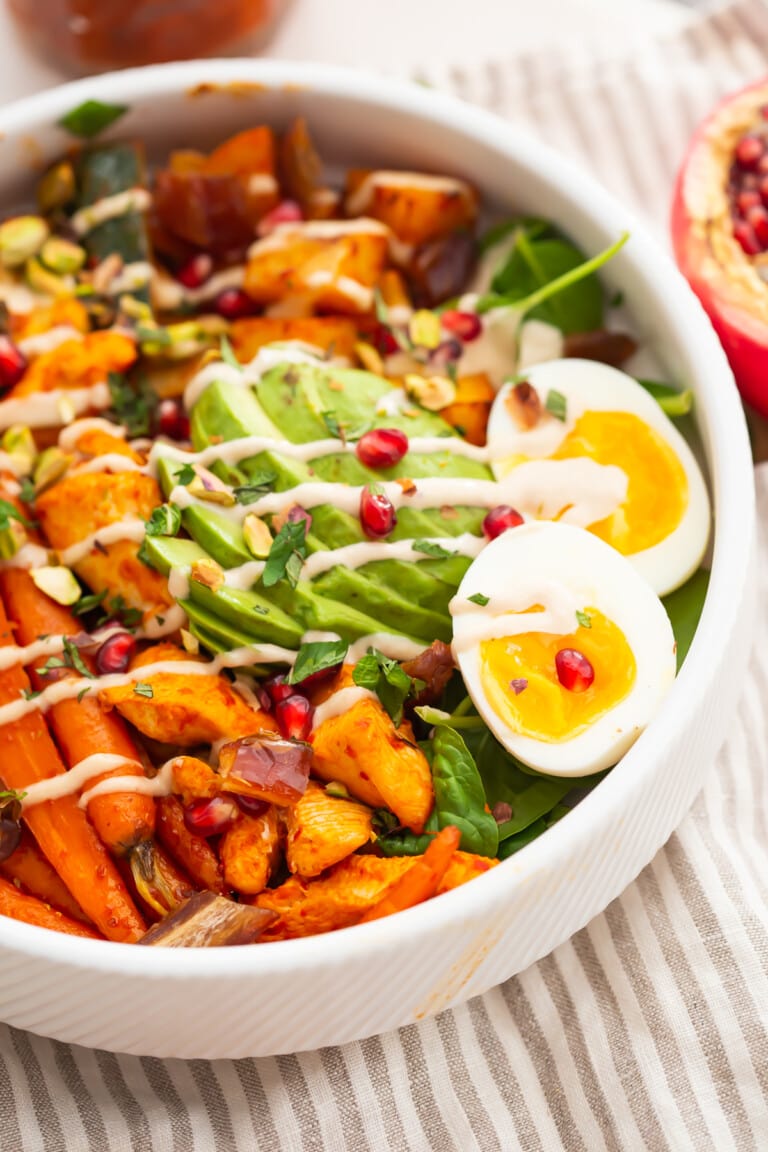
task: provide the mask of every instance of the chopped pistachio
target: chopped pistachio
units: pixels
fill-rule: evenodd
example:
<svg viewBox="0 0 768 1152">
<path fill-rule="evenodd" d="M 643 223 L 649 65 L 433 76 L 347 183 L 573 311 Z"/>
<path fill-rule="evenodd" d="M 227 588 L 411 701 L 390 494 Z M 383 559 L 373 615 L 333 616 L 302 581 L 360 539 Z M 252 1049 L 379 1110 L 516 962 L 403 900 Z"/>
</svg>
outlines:
<svg viewBox="0 0 768 1152">
<path fill-rule="evenodd" d="M 212 559 L 207 557 L 192 563 L 190 573 L 191 579 L 215 591 L 222 587 L 224 583 L 224 572 L 220 565 Z"/>
<path fill-rule="evenodd" d="M 266 522 L 255 514 L 251 513 L 246 516 L 243 525 L 243 533 L 247 547 L 255 558 L 264 559 L 268 556 L 273 542 L 272 534 Z"/>
<path fill-rule="evenodd" d="M 27 215 L 7 219 L 0 226 L 0 261 L 5 268 L 20 267 L 37 254 L 49 235 L 49 227 L 45 220 L 38 216 Z"/>
<path fill-rule="evenodd" d="M 23 524 L 16 520 L 10 519 L 4 528 L 0 529 L 0 560 L 7 560 L 14 556 L 28 540 L 28 535 Z"/>
<path fill-rule="evenodd" d="M 57 446 L 51 446 L 43 451 L 37 459 L 33 473 L 33 478 L 36 496 L 62 478 L 67 471 L 71 463 L 71 457 L 65 453 Z"/>
<path fill-rule="evenodd" d="M 409 323 L 409 336 L 413 344 L 431 350 L 437 348 L 441 341 L 441 327 L 439 318 L 436 313 L 426 309 L 419 309 L 412 316 Z"/>
<path fill-rule="evenodd" d="M 199 641 L 192 633 L 182 627 L 180 630 L 180 634 L 184 650 L 191 655 L 197 655 L 199 652 Z"/>
<path fill-rule="evenodd" d="M 421 407 L 430 411 L 439 411 L 452 403 L 456 396 L 456 386 L 449 378 L 437 375 L 426 377 L 416 374 L 410 374 L 405 377 L 406 391 L 419 403 Z"/>
<path fill-rule="evenodd" d="M 40 251 L 40 260 L 51 271 L 61 274 L 75 274 L 83 268 L 87 255 L 85 249 L 79 245 L 62 237 L 53 236 L 46 240 Z"/>
<path fill-rule="evenodd" d="M 198 467 L 194 477 L 187 486 L 189 493 L 198 499 L 223 506 L 232 506 L 237 502 L 233 491 L 229 488 L 217 477 L 206 469 Z"/>
<path fill-rule="evenodd" d="M 36 257 L 27 260 L 25 266 L 26 279 L 30 287 L 40 293 L 56 298 L 72 295 L 75 287 L 74 280 L 70 277 L 57 274 L 48 270 Z"/>
<path fill-rule="evenodd" d="M 342 783 L 338 781 L 330 781 L 325 786 L 325 792 L 330 796 L 336 798 L 340 798 L 351 799 L 350 794 L 346 786 Z"/>
<path fill-rule="evenodd" d="M 43 592 L 57 603 L 67 606 L 74 604 L 79 600 L 82 594 L 82 590 L 72 571 L 68 568 L 63 566 L 44 566 L 30 571 L 30 575 L 35 585 Z"/>
<path fill-rule="evenodd" d="M 75 176 L 72 164 L 67 160 L 61 160 L 53 165 L 43 176 L 38 184 L 37 193 L 38 204 L 42 212 L 46 213 L 65 206 L 73 200 L 75 195 Z"/>
<path fill-rule="evenodd" d="M 37 448 L 31 431 L 26 425 L 13 424 L 4 432 L 2 439 L 2 448 L 12 459 L 16 473 L 19 477 L 30 476 L 33 470 L 37 456 Z"/>
<path fill-rule="evenodd" d="M 369 343 L 360 341 L 354 344 L 354 348 L 356 355 L 365 369 L 370 372 L 380 375 L 384 375 L 384 364 L 381 356 L 375 347 Z"/>
</svg>

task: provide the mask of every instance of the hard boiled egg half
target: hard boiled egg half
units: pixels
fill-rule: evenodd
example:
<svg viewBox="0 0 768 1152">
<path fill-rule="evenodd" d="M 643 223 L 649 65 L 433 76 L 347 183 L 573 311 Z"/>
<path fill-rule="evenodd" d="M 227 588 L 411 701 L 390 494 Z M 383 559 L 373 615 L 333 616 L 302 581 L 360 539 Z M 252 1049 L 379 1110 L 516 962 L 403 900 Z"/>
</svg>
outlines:
<svg viewBox="0 0 768 1152">
<path fill-rule="evenodd" d="M 486 546 L 470 566 L 450 606 L 453 623 L 453 651 L 468 692 L 483 719 L 501 743 L 522 762 L 543 773 L 579 777 L 610 767 L 625 753 L 653 717 L 676 675 L 675 641 L 665 608 L 649 585 L 628 560 L 596 535 L 576 526 L 535 520 L 510 529 Z"/>
<path fill-rule="evenodd" d="M 655 400 L 639 383 L 618 369 L 591 360 L 561 359 L 532 366 L 524 379 L 537 393 L 526 407 L 520 403 L 519 381 L 505 384 L 494 401 L 488 424 L 488 449 L 496 479 L 512 481 L 513 473 L 534 461 L 557 461 L 560 508 L 554 517 L 550 505 L 543 516 L 569 519 L 569 509 L 578 504 L 582 481 L 577 462 L 591 459 L 603 472 L 605 493 L 610 509 L 605 515 L 605 501 L 594 504 L 602 516 L 586 526 L 629 559 L 661 596 L 682 584 L 699 566 L 707 546 L 710 524 L 710 505 L 705 483 L 691 449 Z M 627 481 L 617 488 L 617 468 Z M 593 491 L 596 476 L 589 474 Z"/>
</svg>

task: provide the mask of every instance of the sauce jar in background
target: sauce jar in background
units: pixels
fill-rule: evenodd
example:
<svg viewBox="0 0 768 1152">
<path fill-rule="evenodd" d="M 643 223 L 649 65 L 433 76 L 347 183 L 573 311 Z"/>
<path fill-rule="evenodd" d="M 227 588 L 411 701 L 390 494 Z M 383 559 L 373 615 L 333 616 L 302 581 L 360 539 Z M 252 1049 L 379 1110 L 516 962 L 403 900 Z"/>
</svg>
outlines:
<svg viewBox="0 0 768 1152">
<path fill-rule="evenodd" d="M 83 74 L 172 60 L 239 52 L 251 53 L 265 46 L 286 4 L 286 0 L 41 0 L 6 0 L 8 9 L 25 41 L 49 64 L 71 74 Z"/>
</svg>

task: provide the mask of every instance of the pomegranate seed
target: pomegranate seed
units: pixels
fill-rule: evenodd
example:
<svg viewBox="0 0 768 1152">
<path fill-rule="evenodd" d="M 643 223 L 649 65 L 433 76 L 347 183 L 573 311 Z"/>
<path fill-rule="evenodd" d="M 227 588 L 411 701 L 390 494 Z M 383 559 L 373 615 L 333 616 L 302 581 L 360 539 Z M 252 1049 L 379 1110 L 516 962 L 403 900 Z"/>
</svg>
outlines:
<svg viewBox="0 0 768 1152">
<path fill-rule="evenodd" d="M 489 511 L 483 521 L 483 533 L 491 540 L 496 538 L 507 530 L 518 526 L 524 523 L 524 517 L 509 505 L 501 505 Z"/>
<path fill-rule="evenodd" d="M 761 194 L 753 190 L 739 192 L 736 198 L 736 206 L 737 210 L 742 216 L 746 216 L 751 209 L 761 204 Z"/>
<path fill-rule="evenodd" d="M 256 306 L 246 292 L 237 288 L 230 288 L 221 292 L 214 302 L 215 311 L 225 319 L 232 321 L 253 315 L 256 310 Z"/>
<path fill-rule="evenodd" d="M 764 207 L 760 206 L 750 210 L 747 216 L 747 222 L 751 226 L 759 244 L 764 248 L 768 245 L 768 212 Z"/>
<path fill-rule="evenodd" d="M 213 271 L 213 259 L 206 253 L 197 253 L 188 259 L 176 273 L 176 278 L 181 284 L 189 289 L 196 289 L 202 286 L 210 277 Z"/>
<path fill-rule="evenodd" d="M 385 356 L 392 355 L 399 351 L 399 346 L 397 340 L 390 329 L 380 323 L 371 334 L 371 341 L 380 355 Z"/>
<path fill-rule="evenodd" d="M 286 683 L 286 678 L 284 674 L 278 674 L 271 677 L 264 682 L 263 686 L 273 706 L 297 693 L 297 687 Z"/>
<path fill-rule="evenodd" d="M 314 710 L 308 700 L 303 696 L 294 694 L 278 702 L 275 707 L 275 717 L 280 731 L 284 738 L 299 741 L 306 741 L 311 733 Z"/>
<path fill-rule="evenodd" d="M 765 151 L 764 141 L 758 136 L 746 135 L 737 142 L 734 151 L 736 163 L 743 169 L 754 169 Z"/>
<path fill-rule="evenodd" d="M 479 316 L 471 312 L 450 309 L 443 312 L 440 316 L 441 326 L 465 343 L 475 340 L 482 333 L 482 322 Z"/>
<path fill-rule="evenodd" d="M 250 797 L 238 794 L 233 794 L 233 798 L 239 809 L 245 814 L 255 818 L 264 814 L 269 809 L 269 802 L 255 797 Z"/>
<path fill-rule="evenodd" d="M 102 675 L 125 672 L 136 650 L 136 639 L 128 632 L 119 632 L 108 638 L 101 646 L 96 655 L 96 663 L 97 671 Z"/>
<path fill-rule="evenodd" d="M 158 429 L 159 433 L 171 439 L 178 440 L 188 440 L 190 436 L 190 423 L 189 418 L 180 400 L 166 399 L 161 402 L 158 411 Z"/>
<path fill-rule="evenodd" d="M 463 350 L 463 346 L 460 340 L 454 338 L 450 338 L 440 343 L 429 355 L 429 367 L 439 372 L 444 371 L 461 357 Z"/>
<path fill-rule="evenodd" d="M 239 809 L 234 800 L 223 796 L 196 799 L 186 806 L 184 810 L 184 823 L 190 833 L 203 837 L 209 837 L 223 833 L 234 821 L 238 817 Z"/>
<path fill-rule="evenodd" d="M 319 670 L 307 676 L 293 687 L 294 692 L 301 694 L 305 694 L 317 686 L 334 678 L 341 670 L 343 665 L 341 662 L 333 666 Z"/>
<path fill-rule="evenodd" d="M 750 225 L 745 221 L 737 221 L 734 226 L 734 237 L 740 245 L 745 254 L 752 256 L 757 254 L 761 251 L 761 247 Z"/>
<path fill-rule="evenodd" d="M 375 469 L 388 468 L 398 463 L 406 454 L 408 450 L 408 439 L 405 433 L 396 429 L 375 429 L 363 434 L 358 441 L 356 447 L 356 454 L 359 460 L 367 467 Z"/>
<path fill-rule="evenodd" d="M 6 335 L 0 335 L 0 390 L 10 389 L 18 383 L 26 370 L 28 361 L 19 348 Z"/>
<path fill-rule="evenodd" d="M 260 237 L 266 236 L 279 224 L 300 222 L 304 219 L 300 204 L 294 200 L 286 199 L 262 217 L 258 225 L 257 232 Z"/>
<path fill-rule="evenodd" d="M 393 530 L 397 522 L 394 506 L 386 494 L 373 491 L 367 485 L 361 494 L 359 515 L 362 529 L 369 537 L 385 537 Z"/>
<path fill-rule="evenodd" d="M 761 202 L 768 207 L 768 175 L 760 181 L 758 192 Z"/>
<path fill-rule="evenodd" d="M 575 649 L 565 648 L 557 652 L 555 659 L 556 672 L 561 685 L 569 691 L 577 693 L 586 691 L 593 683 L 595 674 L 592 664 L 582 653 Z"/>
</svg>

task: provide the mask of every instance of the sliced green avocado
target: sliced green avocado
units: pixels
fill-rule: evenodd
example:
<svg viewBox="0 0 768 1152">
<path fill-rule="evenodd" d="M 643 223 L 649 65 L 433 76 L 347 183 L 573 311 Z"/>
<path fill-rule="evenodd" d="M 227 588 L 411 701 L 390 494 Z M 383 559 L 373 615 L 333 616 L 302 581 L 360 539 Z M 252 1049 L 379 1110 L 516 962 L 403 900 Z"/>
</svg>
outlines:
<svg viewBox="0 0 768 1152">
<path fill-rule="evenodd" d="M 269 600 L 252 590 L 242 590 L 224 586 L 215 591 L 192 579 L 189 586 L 189 598 L 208 613 L 231 625 L 239 631 L 247 633 L 253 640 L 290 647 L 297 647 L 305 628 Z"/>
</svg>

